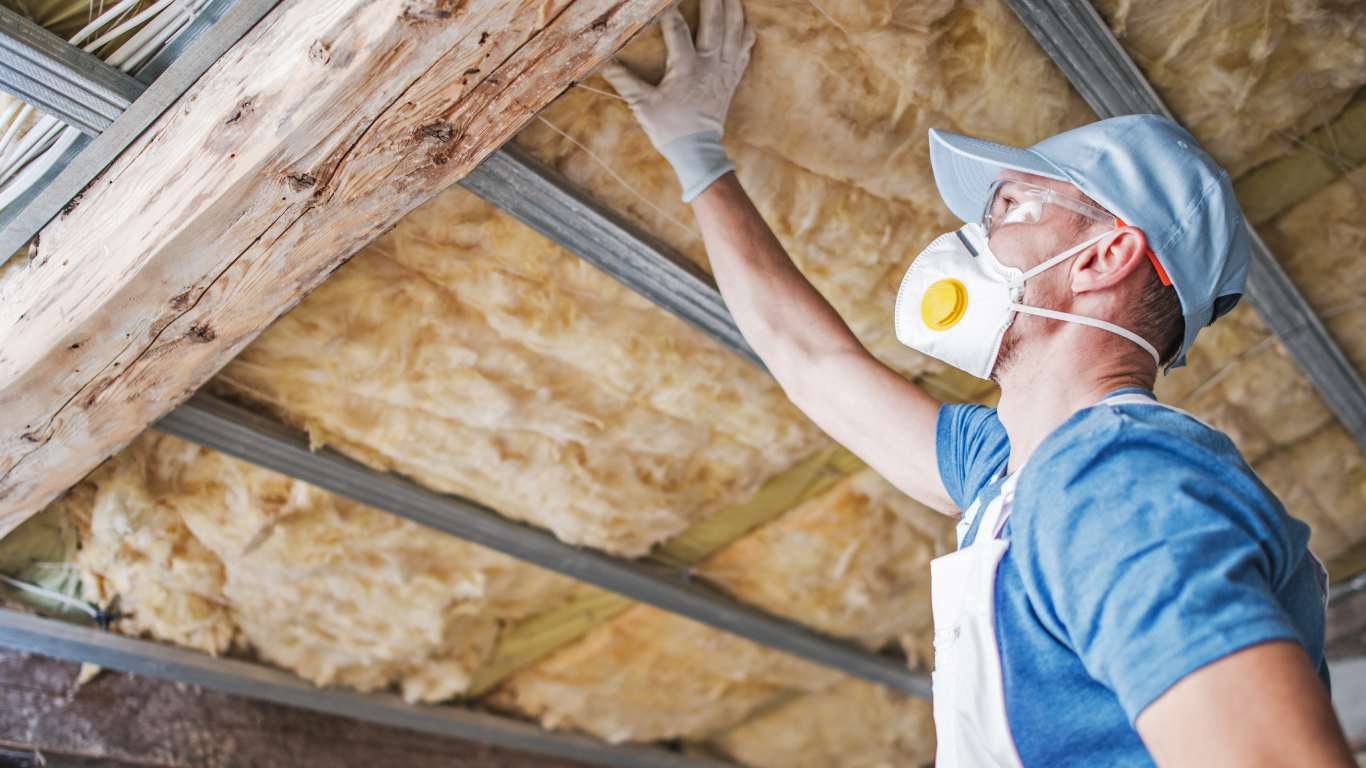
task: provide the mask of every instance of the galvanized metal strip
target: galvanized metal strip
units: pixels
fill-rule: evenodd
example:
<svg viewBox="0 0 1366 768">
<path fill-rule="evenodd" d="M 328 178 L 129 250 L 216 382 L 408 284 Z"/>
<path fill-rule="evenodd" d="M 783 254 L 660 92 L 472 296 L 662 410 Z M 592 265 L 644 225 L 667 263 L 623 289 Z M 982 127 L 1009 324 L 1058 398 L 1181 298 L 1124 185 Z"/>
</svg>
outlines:
<svg viewBox="0 0 1366 768">
<path fill-rule="evenodd" d="M 378 472 L 330 450 L 310 451 L 307 437 L 275 421 L 200 392 L 154 425 L 160 430 L 309 483 L 323 489 L 593 585 L 805 659 L 921 697 L 929 697 L 930 687 L 927 678 L 908 669 L 904 662 L 825 635 L 793 621 L 770 615 L 657 563 L 627 560 L 562 542 L 547 531 L 506 518 L 477 502 L 433 492 L 394 474 Z"/>
<path fill-rule="evenodd" d="M 132 638 L 85 626 L 0 608 L 0 645 L 22 651 L 71 661 L 88 662 L 113 669 L 191 684 L 221 692 L 420 732 L 468 740 L 514 750 L 581 761 L 588 765 L 627 768 L 724 768 L 734 764 L 701 757 L 687 756 L 652 747 L 610 744 L 582 734 L 545 730 L 533 724 L 457 706 L 410 704 L 391 694 L 365 694 L 333 688 L 320 688 L 286 672 L 250 662 L 214 656 L 183 648 Z"/>
<path fill-rule="evenodd" d="M 143 90 L 137 81 L 94 56 L 68 43 L 27 18 L 7 8 L 0 7 L 0 88 L 90 135 L 96 135 L 108 128 Z"/>
<path fill-rule="evenodd" d="M 1088 0 L 1005 0 L 1010 7 L 1100 118 L 1129 114 L 1152 113 L 1173 117 Z M 1323 399 L 1361 446 L 1366 446 L 1366 387 L 1354 367 L 1250 224 L 1251 264 L 1246 286 L 1246 297 L 1272 332 L 1277 336 Z"/>
<path fill-rule="evenodd" d="M 463 179 L 459 184 L 600 269 L 638 293 L 693 326 L 759 367 L 763 365 L 744 339 L 725 306 L 712 278 L 671 248 L 596 201 L 512 143 L 493 153 Z"/>
<path fill-rule="evenodd" d="M 215 62 L 277 4 L 280 0 L 211 0 L 190 25 L 138 73 L 137 81 L 148 84 L 121 115 L 96 136 L 46 183 L 23 198 L 0 212 L 0 265 L 21 248 L 67 205 L 195 82 Z M 102 61 L 99 66 L 118 72 Z"/>
</svg>

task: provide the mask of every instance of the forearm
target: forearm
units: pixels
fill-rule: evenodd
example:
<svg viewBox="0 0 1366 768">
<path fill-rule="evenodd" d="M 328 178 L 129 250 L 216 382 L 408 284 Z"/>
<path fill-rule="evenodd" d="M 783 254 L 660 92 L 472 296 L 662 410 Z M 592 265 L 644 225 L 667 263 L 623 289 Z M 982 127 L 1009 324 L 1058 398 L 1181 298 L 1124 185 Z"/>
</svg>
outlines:
<svg viewBox="0 0 1366 768">
<path fill-rule="evenodd" d="M 863 350 L 861 345 L 835 310 L 799 271 L 751 201 L 734 173 L 728 173 L 713 183 L 693 201 L 693 209 L 706 246 L 711 268 L 730 312 L 748 342 L 784 386 L 790 386 L 791 372 L 819 355 Z"/>
</svg>

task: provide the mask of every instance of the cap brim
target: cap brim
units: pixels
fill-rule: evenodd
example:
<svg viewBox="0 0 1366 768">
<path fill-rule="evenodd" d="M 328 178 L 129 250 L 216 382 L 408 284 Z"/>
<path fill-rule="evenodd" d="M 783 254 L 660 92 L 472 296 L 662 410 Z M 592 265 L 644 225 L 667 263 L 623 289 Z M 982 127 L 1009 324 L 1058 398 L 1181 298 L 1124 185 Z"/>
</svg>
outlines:
<svg viewBox="0 0 1366 768">
<path fill-rule="evenodd" d="M 929 139 L 931 162 L 936 184 L 942 199 L 953 214 L 965 222 L 977 221 L 983 212 L 989 187 L 1003 169 L 1033 174 L 1061 181 L 1069 180 L 1058 168 L 1031 150 L 1006 146 L 966 136 L 929 129 Z"/>
</svg>

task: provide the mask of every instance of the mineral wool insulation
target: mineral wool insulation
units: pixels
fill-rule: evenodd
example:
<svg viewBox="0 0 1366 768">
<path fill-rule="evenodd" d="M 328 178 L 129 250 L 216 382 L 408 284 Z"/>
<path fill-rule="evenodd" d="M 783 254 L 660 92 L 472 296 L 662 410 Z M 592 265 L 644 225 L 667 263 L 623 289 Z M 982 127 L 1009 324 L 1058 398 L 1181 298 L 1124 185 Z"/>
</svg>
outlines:
<svg viewBox="0 0 1366 768">
<path fill-rule="evenodd" d="M 632 557 L 746 497 L 765 479 L 827 443 L 758 371 L 462 191 L 452 190 L 420 209 L 355 258 L 230 365 L 212 386 L 306 428 L 315 441 L 436 488 L 471 496 L 573 542 Z M 213 651 L 249 650 L 314 680 L 369 688 L 397 684 L 409 698 L 435 700 L 457 693 L 493 648 L 499 628 L 567 600 L 571 587 L 553 576 L 164 437 L 148 436 L 91 476 L 62 503 L 86 528 L 81 562 L 97 595 L 118 594 L 134 616 L 122 627 Z M 892 299 L 899 276 L 921 245 L 954 223 L 938 202 L 928 167 L 925 130 L 934 126 L 1024 145 L 1091 117 L 1005 7 L 996 2 L 748 2 L 745 6 L 759 34 L 751 68 L 736 97 L 725 139 L 744 183 L 795 259 L 877 355 L 945 397 L 977 399 L 990 389 L 896 344 L 889 327 Z M 498 706 L 611 739 L 702 739 L 751 765 L 914 765 L 932 754 L 928 707 L 646 608 L 637 608 L 515 676 L 492 699 Z M 1330 117 L 1366 79 L 1366 24 L 1359 4 L 1202 2 L 1164 0 L 1132 5 L 1108 0 L 1098 6 L 1179 115 L 1235 173 L 1292 148 L 1287 139 Z M 947 527 L 864 472 L 710 558 L 700 572 L 749 601 L 871 645 L 900 640 L 924 664 L 924 562 L 946 546 Z M 1188 368 L 1161 382 L 1160 394 L 1228 431 L 1292 510 L 1313 524 L 1315 549 L 1328 558 L 1366 536 L 1362 456 L 1255 316 L 1245 308 L 1207 330 Z M 670 173 L 617 99 L 576 87 L 543 112 L 517 140 L 573 180 L 703 265 L 706 257 Z M 1294 253 L 1296 277 L 1323 273 L 1332 245 L 1355 242 L 1349 214 L 1334 214 L 1316 232 L 1314 202 L 1359 206 L 1352 188 L 1331 188 L 1275 223 L 1277 253 Z M 658 74 L 662 55 L 652 29 L 622 54 L 642 72 Z M 1360 299 L 1321 279 L 1305 293 L 1351 319 Z"/>
</svg>

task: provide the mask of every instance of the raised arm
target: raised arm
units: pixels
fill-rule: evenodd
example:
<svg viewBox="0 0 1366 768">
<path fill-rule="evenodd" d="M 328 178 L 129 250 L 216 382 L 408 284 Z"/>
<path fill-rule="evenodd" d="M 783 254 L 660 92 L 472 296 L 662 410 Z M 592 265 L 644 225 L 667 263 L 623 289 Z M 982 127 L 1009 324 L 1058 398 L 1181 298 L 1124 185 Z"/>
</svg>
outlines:
<svg viewBox="0 0 1366 768">
<path fill-rule="evenodd" d="M 749 58 L 755 35 L 745 20 L 740 0 L 702 0 L 696 44 L 677 8 L 668 9 L 660 19 L 669 59 L 665 76 L 657 86 L 647 84 L 616 63 L 603 73 L 628 103 L 655 146 L 673 166 L 702 231 L 713 273 L 738 327 L 796 406 L 834 439 L 843 444 L 900 489 L 928 506 L 947 512 L 955 511 L 938 475 L 935 438 L 939 402 L 870 355 L 830 305 L 800 273 L 741 186 L 720 144 L 726 110 Z"/>
</svg>

